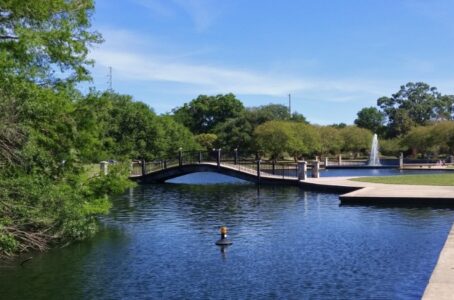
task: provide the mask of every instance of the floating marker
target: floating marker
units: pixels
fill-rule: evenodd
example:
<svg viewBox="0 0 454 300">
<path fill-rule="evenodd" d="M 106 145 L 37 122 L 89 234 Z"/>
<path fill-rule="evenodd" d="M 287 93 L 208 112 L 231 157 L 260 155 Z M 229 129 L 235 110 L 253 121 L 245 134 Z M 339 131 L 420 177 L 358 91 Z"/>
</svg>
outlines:
<svg viewBox="0 0 454 300">
<path fill-rule="evenodd" d="M 220 238 L 217 242 L 216 240 L 216 245 L 224 246 L 229 245 L 231 245 L 233 242 L 227 239 L 227 235 L 228 229 L 226 226 L 222 226 L 220 229 L 221 239 Z"/>
</svg>

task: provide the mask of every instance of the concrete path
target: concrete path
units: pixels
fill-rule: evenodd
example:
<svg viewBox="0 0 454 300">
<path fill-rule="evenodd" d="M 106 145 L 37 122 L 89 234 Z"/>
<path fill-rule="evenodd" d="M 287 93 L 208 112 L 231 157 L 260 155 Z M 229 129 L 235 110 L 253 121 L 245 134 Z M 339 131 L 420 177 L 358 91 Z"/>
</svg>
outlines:
<svg viewBox="0 0 454 300">
<path fill-rule="evenodd" d="M 319 191 L 326 187 L 327 192 L 335 187 L 340 187 L 351 190 L 339 196 L 342 203 L 373 203 L 392 204 L 398 202 L 412 203 L 441 204 L 450 204 L 454 205 L 454 186 L 435 186 L 413 185 L 384 184 L 361 182 L 349 180 L 354 177 L 326 177 L 315 179 L 312 178 L 302 181 L 302 185 L 307 184 L 319 186 Z"/>
<path fill-rule="evenodd" d="M 454 299 L 454 227 L 453 225 L 444 246 L 442 250 L 435 268 L 431 276 L 429 283 L 426 288 L 422 300 L 450 300 Z"/>
</svg>

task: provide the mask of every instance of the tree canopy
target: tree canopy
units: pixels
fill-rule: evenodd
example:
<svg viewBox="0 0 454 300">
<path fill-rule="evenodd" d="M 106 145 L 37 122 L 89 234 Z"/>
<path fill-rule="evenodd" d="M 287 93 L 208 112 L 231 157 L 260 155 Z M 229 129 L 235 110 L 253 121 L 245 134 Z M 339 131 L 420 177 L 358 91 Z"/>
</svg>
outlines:
<svg viewBox="0 0 454 300">
<path fill-rule="evenodd" d="M 94 9 L 93 0 L 36 0 L 32 1 L 12 0 L 4 0 L 0 6 L 0 64 L 4 67 L 3 71 L 8 70 L 26 78 L 36 80 L 42 83 L 54 83 L 61 80 L 66 76 L 69 81 L 79 81 L 89 78 L 87 66 L 93 63 L 87 57 L 89 46 L 102 40 L 99 34 L 90 30 L 90 18 Z M 56 69 L 61 72 L 56 74 Z"/>
<path fill-rule="evenodd" d="M 390 97 L 382 97 L 377 100 L 377 104 L 385 115 L 387 120 L 388 136 L 397 136 L 407 133 L 413 126 L 422 125 L 428 125 L 431 121 L 442 120 L 452 120 L 453 114 L 454 96 L 450 95 L 443 95 L 436 90 L 438 89 L 422 82 L 413 83 L 413 81 L 401 86 L 399 91 Z"/>
<path fill-rule="evenodd" d="M 367 107 L 369 108 L 364 108 L 360 110 L 357 114 L 357 119 L 355 119 L 354 123 L 359 127 L 368 129 L 375 133 L 381 133 L 383 129 L 383 126 L 385 121 L 385 117 L 383 113 L 376 108 L 374 107 Z"/>
<path fill-rule="evenodd" d="M 186 102 L 184 105 L 173 110 L 175 120 L 190 129 L 194 134 L 209 133 L 218 125 L 229 119 L 238 117 L 244 109 L 243 103 L 232 94 L 227 94 L 225 95 L 221 95 L 211 96 L 201 95 L 187 104 Z"/>
</svg>

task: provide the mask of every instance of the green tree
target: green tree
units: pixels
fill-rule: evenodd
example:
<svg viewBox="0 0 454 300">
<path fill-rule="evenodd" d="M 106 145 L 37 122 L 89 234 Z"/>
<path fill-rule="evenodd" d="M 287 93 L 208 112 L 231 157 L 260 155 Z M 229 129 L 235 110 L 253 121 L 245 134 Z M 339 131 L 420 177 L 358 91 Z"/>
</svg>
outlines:
<svg viewBox="0 0 454 300">
<path fill-rule="evenodd" d="M 339 130 L 344 142 L 343 147 L 343 151 L 347 152 L 351 152 L 355 157 L 359 154 L 367 154 L 370 149 L 370 146 L 372 138 L 372 134 L 369 130 L 355 126 L 347 126 Z"/>
<path fill-rule="evenodd" d="M 421 125 L 423 126 L 428 124 L 432 121 L 437 119 L 448 120 L 452 119 L 452 112 L 454 101 L 454 96 L 444 95 L 438 92 L 436 88 L 422 82 L 414 83 L 410 82 L 401 87 L 399 91 L 390 97 L 382 97 L 377 100 L 377 104 L 386 116 L 388 123 L 388 135 L 392 137 L 407 133 L 413 126 Z"/>
<path fill-rule="evenodd" d="M 153 151 L 154 156 L 159 158 L 159 156 L 175 156 L 175 155 L 181 147 L 185 151 L 192 151 L 199 150 L 200 146 L 192 133 L 185 127 L 179 123 L 175 121 L 172 117 L 168 116 L 158 116 L 157 119 L 158 132 L 161 136 L 156 137 L 158 143 L 153 143 L 153 147 L 155 147 Z"/>
<path fill-rule="evenodd" d="M 190 129 L 194 134 L 207 133 L 211 133 L 216 126 L 231 118 L 237 118 L 244 111 L 244 107 L 240 100 L 239 100 L 232 94 L 228 94 L 222 95 L 211 96 L 201 95 L 187 104 L 186 102 L 184 105 L 173 110 L 175 120 Z"/>
<path fill-rule="evenodd" d="M 89 45 L 101 42 L 101 38 L 99 34 L 90 30 L 90 18 L 93 12 L 94 5 L 92 0 L 37 0 L 31 1 L 10 0 L 0 2 L 0 65 L 2 65 L 2 72 L 9 71 L 29 79 L 37 80 L 42 83 L 56 82 L 65 75 L 71 81 L 78 81 L 88 79 L 89 75 L 87 66 L 93 64 L 87 57 Z M 60 74 L 55 74 L 55 70 L 60 70 Z"/>
<path fill-rule="evenodd" d="M 403 147 L 402 144 L 401 138 L 394 138 L 390 139 L 381 139 L 379 142 L 380 152 L 382 155 L 389 156 L 399 156 L 401 152 L 402 152 L 406 151 L 406 147 Z"/>
<path fill-rule="evenodd" d="M 218 138 L 217 143 L 222 149 L 226 149 L 228 151 L 233 151 L 234 149 L 238 149 L 244 154 L 249 154 L 257 150 L 253 142 L 253 138 L 254 126 L 248 118 L 246 113 L 236 118 L 229 119 L 225 122 L 218 125 L 214 130 Z"/>
<path fill-rule="evenodd" d="M 313 156 L 319 153 L 321 149 L 321 142 L 319 133 L 315 127 L 304 123 L 298 122 L 289 122 L 285 125 L 291 128 L 290 129 L 291 137 L 288 142 L 287 151 L 294 159 L 296 161 L 304 156 Z"/>
<path fill-rule="evenodd" d="M 289 126 L 287 122 L 279 121 L 268 121 L 256 127 L 254 131 L 255 142 L 256 142 L 258 149 L 269 155 L 271 159 L 277 159 L 290 149 L 288 144 L 295 141 L 290 141 L 293 139 L 291 127 Z M 300 145 L 291 145 L 296 148 Z"/>
<path fill-rule="evenodd" d="M 215 143 L 218 138 L 216 134 L 200 134 L 195 136 L 195 141 L 203 147 L 204 149 L 209 150 L 213 149 L 215 145 Z"/>
<path fill-rule="evenodd" d="M 320 154 L 325 155 L 331 154 L 334 155 L 340 154 L 344 144 L 343 139 L 340 133 L 340 130 L 334 127 L 330 126 L 318 126 L 318 130 L 320 137 Z"/>
<path fill-rule="evenodd" d="M 289 112 L 288 107 L 278 104 L 270 104 L 257 107 L 252 107 L 247 109 L 249 119 L 255 124 L 259 125 L 264 123 L 268 121 L 289 120 L 291 116 L 290 116 Z"/>
<path fill-rule="evenodd" d="M 384 114 L 374 107 L 367 107 L 369 108 L 364 108 L 360 110 L 357 114 L 357 119 L 355 119 L 354 123 L 359 127 L 364 128 L 370 130 L 375 133 L 381 133 L 385 121 L 385 117 Z"/>
<path fill-rule="evenodd" d="M 320 138 L 316 128 L 310 125 L 298 122 L 284 121 L 269 121 L 260 125 L 255 129 L 254 134 L 257 145 L 259 149 L 269 155 L 272 159 L 276 159 L 282 156 L 286 153 L 291 156 L 296 160 L 306 155 L 312 155 L 320 151 Z"/>
<path fill-rule="evenodd" d="M 418 126 L 411 129 L 405 136 L 402 140 L 402 144 L 410 149 L 412 153 L 412 155 L 416 157 L 418 153 L 427 154 L 432 153 L 434 145 L 432 142 L 431 130 L 430 126 Z"/>
</svg>

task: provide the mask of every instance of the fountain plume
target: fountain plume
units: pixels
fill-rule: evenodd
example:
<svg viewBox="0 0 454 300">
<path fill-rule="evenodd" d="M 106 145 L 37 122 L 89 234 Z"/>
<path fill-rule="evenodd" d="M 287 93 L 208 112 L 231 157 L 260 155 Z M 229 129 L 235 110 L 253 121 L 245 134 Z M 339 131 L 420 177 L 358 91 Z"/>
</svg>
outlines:
<svg viewBox="0 0 454 300">
<path fill-rule="evenodd" d="M 374 134 L 373 137 L 371 146 L 371 150 L 368 162 L 369 167 L 370 166 L 379 166 L 381 165 L 379 157 L 379 150 L 378 139 L 377 134 Z"/>
</svg>

